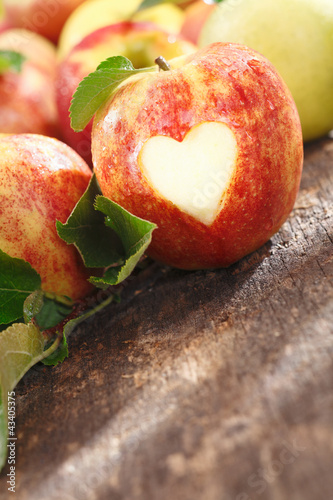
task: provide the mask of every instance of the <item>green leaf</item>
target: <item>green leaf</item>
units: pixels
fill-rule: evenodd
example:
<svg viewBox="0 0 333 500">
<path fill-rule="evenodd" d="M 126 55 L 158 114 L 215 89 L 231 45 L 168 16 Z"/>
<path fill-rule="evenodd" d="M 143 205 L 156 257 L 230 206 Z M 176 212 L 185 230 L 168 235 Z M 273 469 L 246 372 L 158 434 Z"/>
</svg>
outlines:
<svg viewBox="0 0 333 500">
<path fill-rule="evenodd" d="M 94 205 L 94 200 L 101 192 L 94 174 L 87 189 L 72 212 L 65 224 L 57 221 L 56 225 L 59 236 L 68 244 L 74 244 L 78 250 L 84 262 L 87 267 L 103 268 L 118 262 L 122 260 L 123 249 L 121 241 L 115 232 L 105 226 L 105 217 L 102 213 L 95 210 Z"/>
<path fill-rule="evenodd" d="M 43 364 L 49 366 L 55 366 L 62 362 L 69 356 L 67 340 L 64 332 L 60 343 L 57 349 L 44 359 L 42 361 Z M 52 344 L 51 342 L 47 347 Z"/>
<path fill-rule="evenodd" d="M 144 10 L 155 6 L 167 3 L 171 3 L 173 4 L 180 5 L 185 3 L 189 1 L 187 0 L 143 0 L 139 6 L 137 10 L 138 11 Z"/>
<path fill-rule="evenodd" d="M 94 175 L 87 189 L 64 225 L 57 220 L 57 230 L 60 237 L 69 244 L 74 244 L 80 253 L 86 266 L 92 268 L 108 268 L 103 277 L 93 275 L 90 280 L 94 285 L 103 288 L 119 283 L 128 277 L 148 246 L 151 240 L 152 232 L 156 227 L 156 225 L 134 216 L 114 202 L 100 195 L 100 190 Z"/>
<path fill-rule="evenodd" d="M 68 321 L 65 326 L 63 330 L 63 335 L 61 343 L 56 351 L 46 358 L 42 360 L 42 363 L 46 365 L 56 365 L 64 360 L 68 356 L 68 352 L 67 339 L 76 327 L 82 322 L 98 312 L 110 304 L 110 303 L 118 297 L 112 294 L 99 304 L 84 313 L 76 318 Z"/>
<path fill-rule="evenodd" d="M 43 306 L 43 297 L 44 295 L 42 290 L 36 290 L 36 291 L 29 295 L 25 301 L 23 306 L 23 310 L 24 322 L 27 324 L 32 321 L 32 320 L 41 310 Z"/>
<path fill-rule="evenodd" d="M 45 330 L 50 329 L 56 326 L 64 320 L 71 313 L 73 308 L 70 303 L 65 303 L 59 300 L 57 296 L 51 298 L 44 294 L 43 301 L 43 305 L 41 309 L 35 316 L 35 320 L 40 328 L 41 330 Z"/>
<path fill-rule="evenodd" d="M 23 305 L 26 298 L 33 292 L 41 287 L 41 279 L 38 273 L 32 268 L 30 264 L 21 259 L 13 258 L 8 255 L 4 252 L 0 250 L 0 324 L 5 324 L 10 323 L 22 317 Z"/>
<path fill-rule="evenodd" d="M 5 50 L 0 50 L 0 75 L 8 71 L 14 71 L 18 73 L 22 71 L 22 65 L 26 58 L 21 54 L 17 52 L 13 51 Z"/>
<path fill-rule="evenodd" d="M 90 121 L 99 108 L 105 103 L 120 84 L 125 80 L 131 76 L 141 72 L 151 71 L 155 68 L 135 69 L 130 61 L 126 57 L 120 56 L 115 56 L 107 59 L 100 64 L 97 69 L 82 80 L 75 92 L 71 104 L 70 109 L 71 127 L 78 132 L 83 130 Z"/>
<path fill-rule="evenodd" d="M 44 357 L 50 355 L 58 345 L 58 342 L 54 343 L 47 351 L 44 351 L 44 338 L 42 334 L 36 326 L 32 324 L 16 323 L 0 333 L 0 471 L 5 463 L 7 452 L 8 420 L 8 395 L 27 371 Z"/>
<path fill-rule="evenodd" d="M 18 318 L 17 320 L 10 323 L 4 324 L 0 324 L 0 332 L 4 331 L 5 330 L 10 326 L 11 326 L 15 323 L 22 323 L 20 322 L 24 323 L 25 322 L 23 316 L 22 318 Z"/>
<path fill-rule="evenodd" d="M 134 216 L 116 203 L 102 196 L 97 196 L 95 204 L 95 208 L 106 215 L 105 224 L 117 234 L 121 241 L 124 249 L 123 257 L 123 261 L 120 265 L 115 264 L 107 269 L 103 277 L 93 277 L 89 280 L 96 286 L 113 285 L 118 284 L 129 276 L 149 245 L 151 241 L 153 231 L 157 226 L 152 223 Z"/>
</svg>

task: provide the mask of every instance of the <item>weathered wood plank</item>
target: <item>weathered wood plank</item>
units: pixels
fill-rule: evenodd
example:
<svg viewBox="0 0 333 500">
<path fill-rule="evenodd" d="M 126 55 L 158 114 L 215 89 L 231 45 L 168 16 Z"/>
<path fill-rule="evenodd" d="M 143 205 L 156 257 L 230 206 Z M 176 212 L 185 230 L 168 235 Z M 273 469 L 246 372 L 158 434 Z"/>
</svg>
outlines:
<svg viewBox="0 0 333 500">
<path fill-rule="evenodd" d="M 333 142 L 328 139 L 307 147 L 301 190 L 293 214 L 276 236 L 260 250 L 228 269 L 215 271 L 183 272 L 153 265 L 129 284 L 119 305 L 113 305 L 78 330 L 70 340 L 70 359 L 57 368 L 38 367 L 27 374 L 17 389 L 18 473 L 17 489 L 20 500 L 90 499 L 135 500 L 162 499 L 187 500 L 327 500 L 333 497 Z M 6 491 L 5 470 L 0 479 L 1 491 Z"/>
</svg>

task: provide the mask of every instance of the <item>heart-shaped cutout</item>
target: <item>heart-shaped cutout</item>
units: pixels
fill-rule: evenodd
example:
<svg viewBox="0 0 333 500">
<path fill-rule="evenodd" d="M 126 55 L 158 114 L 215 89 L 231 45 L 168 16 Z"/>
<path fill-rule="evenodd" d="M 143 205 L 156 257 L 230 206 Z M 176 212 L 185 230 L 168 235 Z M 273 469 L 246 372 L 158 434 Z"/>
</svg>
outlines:
<svg viewBox="0 0 333 500">
<path fill-rule="evenodd" d="M 221 208 L 223 193 L 230 181 L 237 155 L 237 143 L 234 134 L 226 124 L 218 122 L 204 122 L 192 127 L 181 142 L 165 136 L 156 136 L 149 139 L 144 143 L 139 155 L 139 164 L 142 172 L 150 186 L 163 197 L 171 202 L 181 210 L 207 225 L 212 225 Z"/>
</svg>

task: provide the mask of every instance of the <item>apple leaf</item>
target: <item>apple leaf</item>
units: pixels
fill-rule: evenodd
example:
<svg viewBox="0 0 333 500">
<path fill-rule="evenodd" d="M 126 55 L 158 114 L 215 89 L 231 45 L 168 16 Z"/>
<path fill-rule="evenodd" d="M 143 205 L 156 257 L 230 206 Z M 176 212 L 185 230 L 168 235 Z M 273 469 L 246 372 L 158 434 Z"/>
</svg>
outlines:
<svg viewBox="0 0 333 500">
<path fill-rule="evenodd" d="M 37 290 L 28 297 L 25 301 L 23 309 L 25 323 L 30 323 L 33 319 L 41 331 L 52 328 L 61 323 L 65 318 L 69 316 L 73 308 L 72 302 L 64 297 L 55 295 L 38 290 Z M 64 334 L 57 349 L 53 352 L 44 360 L 41 361 L 47 365 L 56 365 L 64 360 L 68 355 L 68 348 L 66 338 Z M 46 349 L 52 345 L 55 339 L 52 339 L 45 348 Z M 61 337 L 61 332 L 57 334 Z"/>
<path fill-rule="evenodd" d="M 97 196 L 95 204 L 95 208 L 106 215 L 105 222 L 107 228 L 110 228 L 117 234 L 121 241 L 124 249 L 123 256 L 123 260 L 121 264 L 114 263 L 109 266 L 102 278 L 97 277 L 93 277 L 89 280 L 96 286 L 115 285 L 126 279 L 129 276 L 151 242 L 153 230 L 158 226 L 150 222 L 136 217 L 114 202 L 103 196 Z"/>
<path fill-rule="evenodd" d="M 111 303 L 115 299 L 115 295 L 111 294 L 103 301 L 95 306 L 76 318 L 72 319 L 68 321 L 63 329 L 63 333 L 62 340 L 57 350 L 53 352 L 50 356 L 42 360 L 42 363 L 46 365 L 55 365 L 61 362 L 68 356 L 68 352 L 67 339 L 76 327 L 82 322 L 98 312 Z"/>
<path fill-rule="evenodd" d="M 179 5 L 183 4 L 189 1 L 187 0 L 143 0 L 139 6 L 137 10 L 137 12 L 143 10 L 162 4 L 169 3 Z"/>
<path fill-rule="evenodd" d="M 86 266 L 92 268 L 107 268 L 103 277 L 92 276 L 90 280 L 95 286 L 104 287 L 117 284 L 128 277 L 132 271 L 151 241 L 152 232 L 156 227 L 156 225 L 134 216 L 114 202 L 102 196 L 94 174 L 87 189 L 73 210 L 65 224 L 57 221 L 57 230 L 60 237 L 68 244 L 74 244 L 80 253 Z"/>
<path fill-rule="evenodd" d="M 8 449 L 7 444 L 13 439 L 15 434 L 14 427 L 10 425 L 11 421 L 8 421 L 9 408 L 8 402 L 13 400 L 14 393 L 12 392 L 18 382 L 29 369 L 35 364 L 51 354 L 58 346 L 59 341 L 54 342 L 47 350 L 44 350 L 45 341 L 43 335 L 37 327 L 31 323 L 27 325 L 23 323 L 16 323 L 0 333 L 0 470 L 4 466 Z"/>
<path fill-rule="evenodd" d="M 135 69 L 130 60 L 122 56 L 114 56 L 107 59 L 100 64 L 95 71 L 91 73 L 81 81 L 74 94 L 71 103 L 70 109 L 71 127 L 77 132 L 82 131 L 90 121 L 101 105 L 105 103 L 120 84 L 125 80 L 131 76 L 143 72 L 151 71 L 155 68 L 147 68 Z"/>
<path fill-rule="evenodd" d="M 23 306 L 23 318 L 25 323 L 27 324 L 32 321 L 35 316 L 42 310 L 44 302 L 44 292 L 40 289 L 30 294 L 26 299 Z"/>
<path fill-rule="evenodd" d="M 14 51 L 4 50 L 0 50 L 0 75 L 1 75 L 8 71 L 14 71 L 18 73 L 22 70 L 22 65 L 25 60 L 25 56 L 20 53 Z"/>
<path fill-rule="evenodd" d="M 38 273 L 32 268 L 30 264 L 21 259 L 11 257 L 0 249 L 0 324 L 8 324 L 22 317 L 23 315 L 23 304 L 27 297 L 33 292 L 41 287 L 41 279 Z"/>
<path fill-rule="evenodd" d="M 162 4 L 166 3 L 170 3 L 178 5 L 180 5 L 188 3 L 188 0 L 143 0 L 139 6 L 137 10 L 137 12 L 152 7 Z M 224 0 L 204 0 L 204 2 L 208 4 L 220 3 Z"/>
<path fill-rule="evenodd" d="M 55 296 L 49 298 L 47 294 L 43 294 L 43 304 L 41 310 L 37 311 L 34 317 L 36 322 L 41 330 L 47 330 L 53 328 L 63 321 L 66 317 L 70 315 L 73 309 L 73 305 L 69 302 L 67 303 L 60 300 L 60 297 Z"/>
<path fill-rule="evenodd" d="M 86 191 L 77 204 L 65 224 L 58 221 L 56 223 L 58 234 L 67 244 L 74 244 L 80 253 L 85 265 L 89 267 L 103 268 L 113 264 L 121 260 L 122 248 L 121 240 L 114 231 L 106 227 L 104 222 L 105 216 L 100 212 L 94 209 L 94 202 L 97 195 L 102 194 L 94 174 Z"/>
<path fill-rule="evenodd" d="M 47 366 L 55 366 L 62 362 L 67 358 L 69 354 L 67 340 L 65 333 L 63 333 L 63 335 L 59 345 L 55 351 L 45 358 L 41 360 L 42 363 Z M 46 346 L 47 347 L 48 347 L 53 344 L 52 343 L 52 342 Z"/>
</svg>

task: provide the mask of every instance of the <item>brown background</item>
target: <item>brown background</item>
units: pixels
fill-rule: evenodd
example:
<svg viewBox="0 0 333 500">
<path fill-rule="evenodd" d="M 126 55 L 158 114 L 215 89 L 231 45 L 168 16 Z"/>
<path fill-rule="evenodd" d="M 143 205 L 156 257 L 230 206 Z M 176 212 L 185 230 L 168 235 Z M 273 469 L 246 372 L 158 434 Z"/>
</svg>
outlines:
<svg viewBox="0 0 333 500">
<path fill-rule="evenodd" d="M 166 499 L 187 500 L 333 500 L 333 142 L 326 139 L 307 147 L 301 189 L 294 211 L 277 235 L 261 249 L 230 268 L 216 271 L 182 272 L 153 264 L 127 286 L 120 304 L 112 305 L 76 330 L 70 339 L 70 358 L 56 368 L 37 366 L 26 375 L 17 388 L 17 497 L 21 500 L 105 500 Z M 5 469 L 0 477 L 0 499 L 12 498 L 7 491 Z"/>
</svg>

